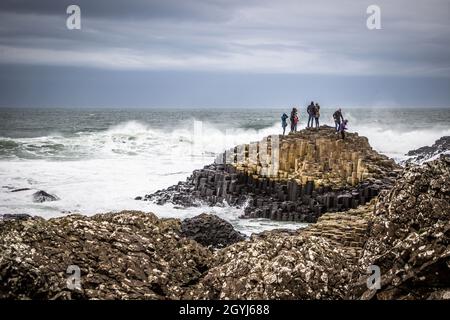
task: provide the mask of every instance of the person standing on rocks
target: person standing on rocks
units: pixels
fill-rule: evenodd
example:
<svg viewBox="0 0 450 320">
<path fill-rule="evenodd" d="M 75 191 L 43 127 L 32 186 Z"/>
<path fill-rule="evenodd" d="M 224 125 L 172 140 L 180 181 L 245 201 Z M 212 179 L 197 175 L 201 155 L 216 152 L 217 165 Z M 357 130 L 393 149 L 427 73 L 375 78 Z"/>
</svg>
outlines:
<svg viewBox="0 0 450 320">
<path fill-rule="evenodd" d="M 298 117 L 297 114 L 297 108 L 294 107 L 291 112 L 290 118 L 291 128 L 291 132 L 296 132 L 297 130 Z"/>
<path fill-rule="evenodd" d="M 338 129 L 341 134 L 342 139 L 344 140 L 345 138 L 345 130 L 347 130 L 347 126 L 348 120 L 342 120 L 344 121 L 340 123 L 339 128 L 340 129 Z"/>
<path fill-rule="evenodd" d="M 283 135 L 285 135 L 285 131 L 287 126 L 287 119 L 289 118 L 286 113 L 282 113 L 284 114 L 281 117 L 281 122 L 283 130 Z"/>
<path fill-rule="evenodd" d="M 307 108 L 307 112 L 309 117 L 308 118 L 307 128 L 312 127 L 313 127 L 314 121 L 315 115 L 314 117 L 315 106 L 313 101 L 311 101 L 311 103 Z"/>
<path fill-rule="evenodd" d="M 334 112 L 333 117 L 335 122 L 335 126 L 336 132 L 337 132 L 341 131 L 339 130 L 341 122 L 342 121 L 344 121 L 341 108 L 340 108 Z"/>
<path fill-rule="evenodd" d="M 316 102 L 314 110 L 315 123 L 317 130 L 319 127 L 320 110 L 320 105 L 317 103 Z"/>
<path fill-rule="evenodd" d="M 297 127 L 299 120 L 299 116 L 298 118 L 297 110 L 294 117 L 294 132 L 297 132 Z"/>
</svg>

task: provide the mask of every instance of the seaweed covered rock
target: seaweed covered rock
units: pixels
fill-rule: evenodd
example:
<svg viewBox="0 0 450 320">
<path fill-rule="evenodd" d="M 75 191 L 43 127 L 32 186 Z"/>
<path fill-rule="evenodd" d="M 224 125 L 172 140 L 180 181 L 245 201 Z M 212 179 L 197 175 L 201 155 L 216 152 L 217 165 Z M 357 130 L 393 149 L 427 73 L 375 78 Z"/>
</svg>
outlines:
<svg viewBox="0 0 450 320">
<path fill-rule="evenodd" d="M 355 297 L 385 299 L 421 299 L 445 297 L 450 297 L 450 156 L 441 156 L 438 160 L 432 161 L 420 166 L 412 166 L 407 168 L 391 190 L 381 195 L 376 207 L 375 213 L 367 242 L 359 263 L 362 269 L 372 265 L 377 265 L 381 272 L 381 290 L 368 290 L 363 283 L 366 277 L 362 276 L 359 291 L 354 291 Z"/>
<path fill-rule="evenodd" d="M 210 246 L 214 248 L 222 248 L 245 239 L 244 235 L 234 229 L 230 223 L 214 215 L 205 213 L 194 217 L 183 220 L 181 224 L 181 234 L 186 237 L 194 240 L 205 246 Z"/>
<path fill-rule="evenodd" d="M 343 299 L 348 293 L 353 275 L 368 232 L 368 218 L 373 211 L 373 203 L 342 213 L 328 213 L 319 218 L 318 223 L 310 225 L 304 229 L 295 230 L 277 229 L 252 235 L 249 241 L 240 242 L 216 252 L 210 269 L 198 284 L 190 288 L 186 293 L 185 298 L 206 299 Z"/>
<path fill-rule="evenodd" d="M 340 248 L 334 247 L 331 242 L 321 237 L 312 236 L 292 235 L 287 232 L 268 232 L 263 236 L 253 237 L 248 241 L 240 242 L 216 252 L 214 265 L 198 285 L 187 293 L 185 298 L 206 299 L 338 299 L 344 297 L 352 272 L 352 267 L 347 264 L 344 251 Z"/>
<path fill-rule="evenodd" d="M 32 216 L 27 214 L 22 214 L 18 213 L 16 214 L 0 214 L 0 223 L 8 221 L 25 220 L 32 218 Z"/>
<path fill-rule="evenodd" d="M 158 219 L 155 215 L 138 212 L 125 212 L 87 217 L 75 215 L 47 220 L 33 217 L 12 217 L 0 223 L 0 298 L 43 299 L 57 298 L 134 299 L 177 299 L 181 298 L 204 299 L 450 299 L 450 157 L 443 157 L 420 166 L 407 166 L 392 188 L 383 192 L 368 204 L 343 212 L 331 212 L 321 215 L 316 223 L 299 230 L 274 230 L 252 235 L 248 241 L 243 241 L 230 225 L 211 215 L 203 215 L 182 222 L 176 219 Z M 379 266 L 381 273 L 381 288 L 368 289 L 366 267 Z M 67 287 L 67 268 L 76 265 L 80 268 L 81 289 L 74 290 Z M 203 245 L 224 245 L 239 241 L 215 252 Z"/>
<path fill-rule="evenodd" d="M 175 219 L 158 219 L 154 214 L 130 211 L 113 214 L 101 214 L 90 217 L 75 215 L 47 220 L 40 218 L 4 222 L 0 224 L 0 298 L 29 299 L 79 298 L 86 299 L 152 299 L 179 298 L 183 293 L 185 286 L 195 284 L 207 269 L 212 255 L 211 251 L 194 241 L 180 236 L 180 221 Z M 68 275 L 67 271 L 70 266 L 81 269 L 80 280 L 81 290 L 74 290 L 67 286 Z"/>
</svg>

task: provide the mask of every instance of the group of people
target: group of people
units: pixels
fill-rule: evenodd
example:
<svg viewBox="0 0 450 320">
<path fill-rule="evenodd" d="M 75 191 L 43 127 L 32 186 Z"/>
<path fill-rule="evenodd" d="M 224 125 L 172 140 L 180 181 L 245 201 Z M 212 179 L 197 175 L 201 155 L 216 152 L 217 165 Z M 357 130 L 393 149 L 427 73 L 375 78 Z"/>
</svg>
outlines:
<svg viewBox="0 0 450 320">
<path fill-rule="evenodd" d="M 313 128 L 314 126 L 314 120 L 315 122 L 315 126 L 318 130 L 319 126 L 320 110 L 320 108 L 319 104 L 311 101 L 310 105 L 307 108 L 308 119 L 307 128 Z"/>
<path fill-rule="evenodd" d="M 283 135 L 285 135 L 285 131 L 288 124 L 287 125 L 287 120 L 289 117 L 291 128 L 290 132 L 296 132 L 297 130 L 297 125 L 299 121 L 298 112 L 297 108 L 294 107 L 291 112 L 290 118 L 285 112 L 281 117 L 283 130 Z"/>
<path fill-rule="evenodd" d="M 320 105 L 311 101 L 307 108 L 308 119 L 307 128 L 315 128 L 319 129 Z M 298 109 L 294 107 L 291 112 L 289 117 L 285 112 L 281 117 L 282 126 L 283 130 L 283 135 L 285 135 L 286 128 L 288 124 L 287 121 L 289 118 L 290 122 L 291 128 L 290 132 L 296 132 L 299 121 Z M 335 124 L 336 133 L 340 133 L 342 138 L 345 139 L 345 132 L 347 129 L 348 120 L 344 119 L 342 114 L 342 110 L 339 108 L 333 113 L 333 117 Z"/>
<path fill-rule="evenodd" d="M 347 126 L 348 120 L 343 117 L 341 108 L 340 108 L 334 112 L 333 115 L 333 120 L 334 118 L 336 132 L 340 132 L 341 134 L 342 139 L 345 139 L 345 130 L 347 130 Z"/>
</svg>

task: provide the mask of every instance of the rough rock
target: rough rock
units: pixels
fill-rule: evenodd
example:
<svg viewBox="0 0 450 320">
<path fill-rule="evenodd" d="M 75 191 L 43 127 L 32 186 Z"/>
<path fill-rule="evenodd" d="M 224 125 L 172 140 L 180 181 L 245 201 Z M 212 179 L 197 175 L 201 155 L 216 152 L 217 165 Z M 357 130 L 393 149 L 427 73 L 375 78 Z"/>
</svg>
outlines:
<svg viewBox="0 0 450 320">
<path fill-rule="evenodd" d="M 219 205 L 225 202 L 234 206 L 246 206 L 243 218 L 265 218 L 284 221 L 314 222 L 325 212 L 345 211 L 365 204 L 378 195 L 381 190 L 390 188 L 400 170 L 393 160 L 379 154 L 370 147 L 367 138 L 361 137 L 356 133 L 349 133 L 345 140 L 339 139 L 333 128 L 324 126 L 317 130 L 306 129 L 288 136 L 271 136 L 260 142 L 237 146 L 218 157 L 216 163 L 195 171 L 187 180 L 169 188 L 145 196 L 143 200 L 149 200 L 161 204 L 169 202 L 182 206 L 197 206 L 203 203 L 211 205 Z"/>
<path fill-rule="evenodd" d="M 56 196 L 48 193 L 42 190 L 38 191 L 33 194 L 33 202 L 40 203 L 44 202 L 53 201 L 59 200 L 60 199 Z"/>
<path fill-rule="evenodd" d="M 210 246 L 214 248 L 222 248 L 245 239 L 244 235 L 234 229 L 230 223 L 214 215 L 205 213 L 192 218 L 184 219 L 181 224 L 181 232 L 182 236 L 192 239 L 207 247 Z"/>
<path fill-rule="evenodd" d="M 410 158 L 402 162 L 403 165 L 412 163 L 415 164 L 420 164 L 424 162 L 432 160 L 438 157 L 442 154 L 450 154 L 450 136 L 444 136 L 439 139 L 435 141 L 435 143 L 431 146 L 426 146 L 413 150 L 409 151 L 406 155 L 410 157 Z"/>
<path fill-rule="evenodd" d="M 391 190 L 383 193 L 377 203 L 368 238 L 358 264 L 360 268 L 360 276 L 359 283 L 353 293 L 353 297 L 367 299 L 428 299 L 449 297 L 450 280 L 450 157 L 442 156 L 437 160 L 428 162 L 421 166 L 411 166 L 407 168 Z M 381 272 L 381 290 L 368 290 L 365 284 L 367 277 L 364 272 L 369 265 L 378 265 Z"/>
<path fill-rule="evenodd" d="M 318 222 L 298 231 L 288 230 L 274 230 L 252 235 L 249 241 L 240 242 L 219 251 L 215 254 L 213 266 L 197 285 L 187 291 L 185 298 L 204 299 L 343 299 L 347 294 L 354 273 L 356 269 L 356 263 L 362 250 L 368 230 L 368 222 L 367 218 L 373 210 L 373 204 L 350 210 L 345 213 L 327 213 L 320 218 Z"/>
<path fill-rule="evenodd" d="M 28 188 L 17 188 L 19 189 L 14 189 L 9 192 L 13 192 L 11 193 L 17 192 L 28 191 L 32 189 Z"/>
<path fill-rule="evenodd" d="M 27 214 L 0 214 L 0 223 L 4 222 L 5 221 L 22 220 L 26 220 L 32 218 L 32 216 Z"/>
<path fill-rule="evenodd" d="M 95 299 L 177 299 L 183 294 L 185 287 L 196 283 L 208 268 L 212 255 L 211 251 L 194 241 L 180 236 L 180 221 L 173 219 L 158 219 L 155 215 L 138 212 L 122 212 L 115 214 L 101 214 L 90 217 L 75 215 L 47 220 L 38 218 L 0 223 L 0 299 L 8 298 L 21 299 L 68 299 L 72 298 Z M 81 269 L 81 290 L 70 290 L 67 286 L 67 267 L 75 265 Z"/>
<path fill-rule="evenodd" d="M 267 231 L 221 249 L 213 251 L 193 240 L 182 236 L 182 222 L 175 219 L 159 219 L 152 214 L 126 212 L 88 217 L 76 215 L 47 220 L 40 218 L 0 222 L 0 298 L 45 299 L 55 298 L 174 299 L 184 298 L 199 299 L 450 299 L 450 158 L 444 156 L 420 166 L 407 166 L 391 189 L 382 191 L 380 195 L 365 205 L 342 212 L 329 212 L 321 215 L 316 223 L 297 231 L 281 230 Z M 66 269 L 70 264 L 81 267 L 81 291 L 68 290 L 66 283 Z M 368 289 L 366 268 L 374 264 L 381 269 L 381 289 Z M 203 227 L 208 216 L 199 218 Z"/>
</svg>

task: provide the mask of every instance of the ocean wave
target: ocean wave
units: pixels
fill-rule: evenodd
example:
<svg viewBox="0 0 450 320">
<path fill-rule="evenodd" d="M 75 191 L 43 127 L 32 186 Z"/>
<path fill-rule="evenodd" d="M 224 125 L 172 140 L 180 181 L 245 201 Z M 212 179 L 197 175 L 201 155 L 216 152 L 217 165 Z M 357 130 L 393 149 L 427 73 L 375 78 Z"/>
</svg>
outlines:
<svg viewBox="0 0 450 320">
<path fill-rule="evenodd" d="M 212 157 L 228 148 L 239 144 L 257 141 L 268 135 L 281 133 L 280 125 L 276 123 L 260 129 L 254 128 L 238 128 L 230 126 L 224 130 L 209 122 L 203 122 L 192 119 L 179 126 L 167 131 L 160 128 L 153 128 L 148 124 L 136 120 L 123 122 L 102 131 L 83 131 L 71 136 L 52 135 L 45 137 L 13 139 L 9 138 L 0 138 L 0 158 L 33 159 L 68 160 L 91 158 L 139 157 L 151 158 L 160 157 L 196 157 L 201 156 Z M 446 128 L 412 129 L 387 127 L 378 122 L 374 123 L 364 123 L 351 120 L 349 130 L 357 132 L 361 135 L 368 137 L 370 144 L 378 151 L 399 160 L 410 150 L 431 144 L 440 137 L 450 134 L 450 129 Z M 299 124 L 304 127 L 304 122 Z"/>
<path fill-rule="evenodd" d="M 8 139 L 0 139 L 0 150 L 4 150 L 13 149 L 19 147 L 19 144 L 16 142 L 12 140 Z"/>
<path fill-rule="evenodd" d="M 446 128 L 435 128 L 415 130 L 409 130 L 405 131 L 394 128 L 388 128 L 381 126 L 355 125 L 357 126 L 350 126 L 350 130 L 358 132 L 359 134 L 367 137 L 372 147 L 381 153 L 385 154 L 397 160 L 404 159 L 408 151 L 416 149 L 423 146 L 432 145 L 437 139 L 450 134 L 450 129 Z"/>
</svg>

